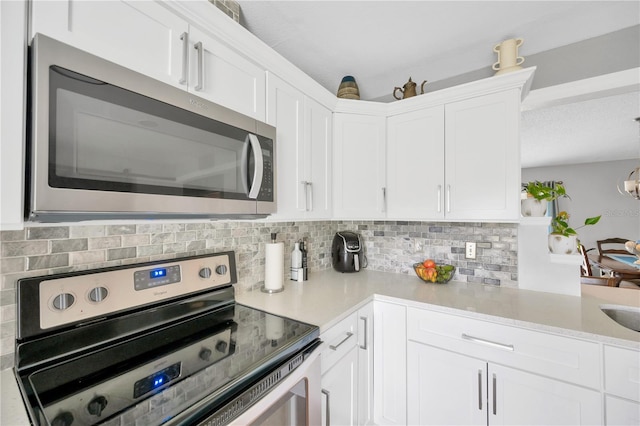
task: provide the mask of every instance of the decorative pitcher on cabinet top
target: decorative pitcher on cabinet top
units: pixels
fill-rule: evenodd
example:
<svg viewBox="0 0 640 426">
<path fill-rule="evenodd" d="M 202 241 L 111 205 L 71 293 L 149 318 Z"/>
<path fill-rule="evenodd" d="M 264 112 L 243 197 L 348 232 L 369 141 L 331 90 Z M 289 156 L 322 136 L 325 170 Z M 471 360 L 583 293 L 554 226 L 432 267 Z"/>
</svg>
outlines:
<svg viewBox="0 0 640 426">
<path fill-rule="evenodd" d="M 416 83 L 412 81 L 411 76 L 408 81 L 402 88 L 398 87 L 394 87 L 393 97 L 399 100 L 415 96 L 417 95 L 416 88 Z M 426 80 L 421 83 L 421 94 L 424 94 L 424 86 L 427 82 Z M 398 97 L 396 94 L 397 91 L 399 91 L 402 93 L 402 97 Z"/>
<path fill-rule="evenodd" d="M 524 63 L 524 57 L 518 57 L 518 48 L 522 45 L 523 41 L 522 37 L 517 39 L 509 39 L 495 45 L 493 49 L 498 55 L 498 62 L 493 64 L 492 69 L 497 71 L 495 75 L 498 75 L 522 69 L 521 64 Z"/>
</svg>

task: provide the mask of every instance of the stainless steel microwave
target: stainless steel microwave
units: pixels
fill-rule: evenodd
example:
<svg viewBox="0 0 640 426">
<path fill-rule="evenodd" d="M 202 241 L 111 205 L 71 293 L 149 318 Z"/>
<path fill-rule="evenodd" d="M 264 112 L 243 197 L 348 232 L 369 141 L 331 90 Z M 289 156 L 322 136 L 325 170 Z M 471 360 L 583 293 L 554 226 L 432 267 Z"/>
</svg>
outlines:
<svg viewBox="0 0 640 426">
<path fill-rule="evenodd" d="M 254 217 L 265 216 L 276 211 L 275 128 L 191 94 L 42 35 L 34 36 L 30 51 L 29 110 L 30 121 L 27 154 L 27 220 L 48 222 L 76 220 L 125 218 L 187 217 Z"/>
</svg>

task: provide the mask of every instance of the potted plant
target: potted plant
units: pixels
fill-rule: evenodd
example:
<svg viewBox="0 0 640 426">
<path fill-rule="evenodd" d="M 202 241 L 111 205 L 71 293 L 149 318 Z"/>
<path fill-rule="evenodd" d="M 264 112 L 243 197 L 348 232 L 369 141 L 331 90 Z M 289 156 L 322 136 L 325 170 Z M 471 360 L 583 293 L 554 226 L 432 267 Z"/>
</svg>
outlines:
<svg viewBox="0 0 640 426">
<path fill-rule="evenodd" d="M 565 211 L 560 211 L 552 220 L 551 225 L 552 231 L 549 235 L 548 241 L 549 249 L 553 254 L 572 254 L 577 253 L 578 247 L 577 234 L 576 230 L 588 225 L 594 225 L 598 223 L 602 215 L 585 219 L 584 225 L 582 225 L 574 229 L 569 226 L 568 221 L 570 215 Z"/>
<path fill-rule="evenodd" d="M 546 185 L 539 181 L 533 181 L 522 185 L 523 191 L 526 191 L 528 197 L 521 200 L 521 212 L 524 217 L 533 216 L 541 217 L 546 214 L 548 202 L 563 197 L 569 198 L 563 185 L 558 184 L 553 187 Z"/>
</svg>

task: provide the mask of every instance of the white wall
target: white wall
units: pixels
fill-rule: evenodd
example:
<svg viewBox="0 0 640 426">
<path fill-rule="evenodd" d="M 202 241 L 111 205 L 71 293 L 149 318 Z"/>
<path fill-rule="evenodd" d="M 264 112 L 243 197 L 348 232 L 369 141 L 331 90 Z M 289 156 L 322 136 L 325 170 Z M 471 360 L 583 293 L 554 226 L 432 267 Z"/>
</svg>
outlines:
<svg viewBox="0 0 640 426">
<path fill-rule="evenodd" d="M 578 230 L 579 238 L 586 248 L 596 247 L 596 240 L 613 237 L 625 238 L 631 240 L 640 240 L 640 201 L 618 193 L 616 186 L 617 182 L 625 179 L 628 175 L 639 163 L 638 159 L 559 166 L 528 168 L 522 170 L 522 182 L 536 180 L 545 181 L 549 180 L 562 181 L 571 199 L 559 199 L 559 209 L 567 211 L 571 215 L 570 224 L 574 229 L 584 223 L 585 218 L 602 215 L 600 222 L 593 226 L 588 226 Z"/>
</svg>

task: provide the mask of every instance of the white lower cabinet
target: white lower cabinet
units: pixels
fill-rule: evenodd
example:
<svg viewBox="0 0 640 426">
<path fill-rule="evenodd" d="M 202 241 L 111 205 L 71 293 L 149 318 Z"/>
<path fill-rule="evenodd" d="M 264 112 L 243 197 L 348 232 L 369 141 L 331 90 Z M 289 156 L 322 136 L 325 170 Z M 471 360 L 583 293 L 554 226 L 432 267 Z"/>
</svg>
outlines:
<svg viewBox="0 0 640 426">
<path fill-rule="evenodd" d="M 376 301 L 374 305 L 374 421 L 375 425 L 407 425 L 406 406 L 407 390 L 406 381 L 407 374 L 406 351 L 407 342 L 406 325 L 406 307 L 402 305 Z"/>
<path fill-rule="evenodd" d="M 358 390 L 357 386 L 358 364 L 358 351 L 357 347 L 352 347 L 345 356 L 322 375 L 322 411 L 323 425 L 357 425 L 357 400 Z"/>
<path fill-rule="evenodd" d="M 407 319 L 407 423 L 415 425 L 455 424 L 476 425 L 550 424 L 557 425 L 601 424 L 604 419 L 600 389 L 599 371 L 601 364 L 598 345 L 593 343 L 431 311 L 409 308 Z"/>
<path fill-rule="evenodd" d="M 358 319 L 358 425 L 369 425 L 374 424 L 374 319 L 374 302 L 368 304 L 359 310 L 357 315 Z"/>
<path fill-rule="evenodd" d="M 605 419 L 606 425 L 640 425 L 640 353 L 636 350 L 605 345 L 603 350 L 604 360 Z"/>
</svg>

